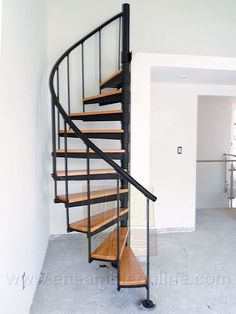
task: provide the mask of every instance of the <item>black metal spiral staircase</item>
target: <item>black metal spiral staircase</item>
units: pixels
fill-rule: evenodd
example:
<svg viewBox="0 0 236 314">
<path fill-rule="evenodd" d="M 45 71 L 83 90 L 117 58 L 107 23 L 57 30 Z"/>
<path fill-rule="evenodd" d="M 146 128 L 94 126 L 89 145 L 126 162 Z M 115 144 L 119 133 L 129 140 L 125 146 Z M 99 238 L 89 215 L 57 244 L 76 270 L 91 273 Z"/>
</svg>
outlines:
<svg viewBox="0 0 236 314">
<path fill-rule="evenodd" d="M 147 298 L 143 301 L 143 305 L 148 308 L 153 307 L 149 294 L 149 200 L 156 202 L 156 197 L 147 190 L 129 174 L 130 158 L 130 69 L 131 55 L 129 47 L 129 18 L 130 11 L 129 4 L 123 4 L 122 11 L 101 25 L 65 51 L 52 68 L 49 80 L 52 104 L 52 142 L 53 174 L 55 194 L 55 202 L 64 204 L 66 209 L 67 231 L 71 232 L 75 231 L 85 233 L 88 239 L 88 252 L 89 262 L 96 260 L 113 262 L 117 269 L 117 288 L 145 287 L 147 291 Z M 130 207 L 129 192 L 130 184 L 139 190 L 146 199 L 147 229 L 147 267 L 145 273 L 134 254 L 130 245 L 130 224 L 129 211 Z M 117 69 L 108 78 L 102 79 L 102 34 L 105 28 L 109 27 L 113 23 L 118 23 L 117 56 Z M 99 94 L 91 97 L 85 97 L 86 86 L 85 45 L 89 39 L 93 39 L 97 42 L 98 74 L 99 79 L 98 86 Z M 72 92 L 71 83 L 72 79 L 71 72 L 71 54 L 78 50 L 80 56 L 81 74 L 80 84 L 82 97 L 82 112 L 71 112 Z M 120 121 L 122 129 L 99 129 L 81 130 L 74 120 L 86 122 Z M 101 149 L 89 139 L 119 140 L 121 144 L 120 149 Z M 87 217 L 71 223 L 70 214 L 71 207 L 87 206 Z M 99 246 L 92 250 L 92 242 L 93 236 L 113 226 L 115 228 Z M 114 188 L 96 190 L 92 190 L 91 183 L 97 181 L 113 180 L 115 184 Z M 115 207 L 92 215 L 92 204 L 101 204 L 115 202 Z M 81 170 L 70 170 L 69 159 L 85 159 L 86 168 Z M 87 111 L 90 104 L 98 104 L 98 108 L 105 105 L 120 104 L 120 109 Z M 81 181 L 86 182 L 86 191 L 81 193 L 70 193 L 70 187 L 71 181 L 82 185 Z M 94 159 L 103 160 L 108 166 L 104 169 L 93 169 L 90 162 Z M 81 149 L 69 148 L 74 144 L 70 138 L 81 141 L 85 146 Z M 64 187 L 64 194 L 58 194 L 60 180 Z M 59 158 L 63 160 L 63 168 L 61 162 Z M 62 103 L 66 102 L 66 107 Z"/>
</svg>

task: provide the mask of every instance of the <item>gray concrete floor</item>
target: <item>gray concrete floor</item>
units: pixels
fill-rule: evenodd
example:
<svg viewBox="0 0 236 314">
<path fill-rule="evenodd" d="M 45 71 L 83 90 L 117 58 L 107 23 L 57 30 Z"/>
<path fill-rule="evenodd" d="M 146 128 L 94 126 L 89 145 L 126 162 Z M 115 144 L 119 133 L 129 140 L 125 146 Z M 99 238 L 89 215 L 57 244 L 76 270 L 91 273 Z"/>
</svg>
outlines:
<svg viewBox="0 0 236 314">
<path fill-rule="evenodd" d="M 116 271 L 107 263 L 107 268 L 100 268 L 101 262 L 87 263 L 85 243 L 81 235 L 69 235 L 56 238 L 50 242 L 42 273 L 42 277 L 37 289 L 30 314 L 88 314 L 145 313 L 150 312 L 164 314 L 186 314 L 199 313 L 236 314 L 236 210 L 198 210 L 197 215 L 197 228 L 195 233 L 184 233 L 162 234 L 158 235 L 158 255 L 151 258 L 151 298 L 156 304 L 156 308 L 151 310 L 143 309 L 139 302 L 145 297 L 145 289 L 123 289 L 119 292 L 116 291 Z"/>
</svg>

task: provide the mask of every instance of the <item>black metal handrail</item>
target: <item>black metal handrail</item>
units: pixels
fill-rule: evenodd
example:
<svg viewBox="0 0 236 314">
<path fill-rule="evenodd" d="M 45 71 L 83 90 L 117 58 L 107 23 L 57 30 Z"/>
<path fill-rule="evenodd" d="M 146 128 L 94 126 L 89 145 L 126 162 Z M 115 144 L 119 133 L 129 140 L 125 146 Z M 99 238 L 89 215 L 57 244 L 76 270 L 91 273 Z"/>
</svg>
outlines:
<svg viewBox="0 0 236 314">
<path fill-rule="evenodd" d="M 56 106 L 60 114 L 63 116 L 64 120 L 74 132 L 76 137 L 80 138 L 88 147 L 96 153 L 112 167 L 122 178 L 126 180 L 132 185 L 138 189 L 141 193 L 154 202 L 157 200 L 157 197 L 151 193 L 145 188 L 136 180 L 131 176 L 124 170 L 98 147 L 84 134 L 80 130 L 70 118 L 60 103 L 59 98 L 54 88 L 54 79 L 55 75 L 58 75 L 58 69 L 61 63 L 64 59 L 68 57 L 71 52 L 80 45 L 81 45 L 89 38 L 95 34 L 100 31 L 106 26 L 115 20 L 123 16 L 123 13 L 119 13 L 108 20 L 92 31 L 87 35 L 83 37 L 80 41 L 77 42 L 64 52 L 54 65 L 50 73 L 49 82 L 49 86 L 52 98 L 52 105 Z"/>
</svg>

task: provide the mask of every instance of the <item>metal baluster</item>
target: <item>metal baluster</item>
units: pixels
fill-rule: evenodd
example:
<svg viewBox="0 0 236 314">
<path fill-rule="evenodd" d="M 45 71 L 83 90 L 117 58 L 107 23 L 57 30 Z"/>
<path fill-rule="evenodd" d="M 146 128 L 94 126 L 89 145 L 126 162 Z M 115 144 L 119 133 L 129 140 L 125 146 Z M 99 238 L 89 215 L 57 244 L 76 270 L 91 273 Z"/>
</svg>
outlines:
<svg viewBox="0 0 236 314">
<path fill-rule="evenodd" d="M 147 240 L 147 263 L 146 267 L 147 277 L 147 288 L 146 286 L 147 292 L 147 298 L 142 302 L 143 306 L 147 308 L 151 308 L 155 306 L 154 305 L 152 301 L 150 299 L 150 229 L 149 231 L 150 226 L 149 222 L 150 216 L 149 199 L 147 197 L 146 210 L 146 226 L 147 232 L 146 236 Z"/>
<path fill-rule="evenodd" d="M 147 300 L 149 300 L 150 296 L 149 284 L 151 283 L 149 283 L 150 271 L 149 264 L 150 260 L 149 259 L 150 250 L 149 241 L 150 241 L 149 234 L 149 199 L 147 199 L 147 215 L 146 219 L 147 227 L 146 225 L 147 231 L 147 286 L 148 284 L 147 291 Z"/>
<path fill-rule="evenodd" d="M 233 198 L 234 200 L 235 199 L 234 188 L 234 170 L 235 172 L 234 164 L 234 160 L 232 163 L 232 194 Z M 232 208 L 233 206 L 233 201 L 232 199 Z"/>
<path fill-rule="evenodd" d="M 120 70 L 120 66 L 121 62 L 120 63 L 121 53 L 121 23 L 122 21 L 120 17 L 119 19 L 119 36 L 118 34 L 119 39 L 117 40 L 119 40 L 118 45 L 118 70 Z"/>
<path fill-rule="evenodd" d="M 58 149 L 60 149 L 60 138 L 59 134 L 60 126 L 60 117 L 59 108 L 57 111 L 57 135 L 58 145 Z M 56 73 L 57 81 L 57 98 L 59 102 L 60 96 L 60 91 L 59 76 L 59 69 L 58 67 L 56 71 L 57 75 Z"/>
<path fill-rule="evenodd" d="M 59 87 L 59 66 L 56 71 L 57 86 L 57 99 L 59 100 L 60 93 L 59 95 L 60 92 Z"/>
<path fill-rule="evenodd" d="M 87 170 L 87 203 L 88 203 L 87 207 L 88 225 L 88 235 L 87 233 L 88 239 L 88 247 L 89 263 L 92 261 L 91 256 L 91 215 L 90 198 L 90 159 L 89 152 L 89 148 L 87 145 L 86 150 L 87 156 L 86 160 Z"/>
<path fill-rule="evenodd" d="M 57 197 L 57 181 L 55 178 L 57 174 L 57 170 L 56 155 L 56 121 L 55 110 L 55 106 L 52 97 L 51 101 L 52 121 L 52 143 L 53 161 L 53 168 L 54 186 L 54 199 L 58 198 Z"/>
<path fill-rule="evenodd" d="M 128 184 L 128 198 L 127 202 L 128 214 L 128 229 L 129 227 L 128 236 L 127 245 L 131 245 L 131 221 L 130 217 L 131 213 L 130 214 L 130 209 L 131 205 L 130 207 L 131 202 L 130 201 L 131 193 L 130 188 L 130 184 Z"/>
<path fill-rule="evenodd" d="M 81 51 L 81 55 L 82 71 L 82 98 L 83 108 L 83 112 L 85 112 L 85 106 L 83 102 L 83 100 L 85 96 L 85 89 L 84 74 L 84 45 L 82 42 Z"/>
<path fill-rule="evenodd" d="M 234 169 L 233 162 L 231 162 L 230 173 L 230 205 L 231 209 L 233 207 L 234 191 L 233 192 L 234 186 Z"/>
<path fill-rule="evenodd" d="M 66 216 L 67 228 L 67 232 L 70 232 L 70 230 L 69 223 L 70 225 L 69 216 L 69 210 L 68 203 L 69 205 L 68 187 L 68 151 L 67 146 L 68 148 L 67 137 L 67 124 L 65 120 L 64 121 L 64 140 L 65 158 L 65 186 L 66 204 Z"/>
<path fill-rule="evenodd" d="M 102 69 L 101 71 L 102 65 L 101 50 L 101 30 L 99 30 L 99 90 L 101 94 L 101 89 L 102 73 L 101 74 Z"/>
<path fill-rule="evenodd" d="M 118 173 L 117 176 L 117 289 L 119 292 L 120 288 L 120 253 L 120 179 Z"/>
<path fill-rule="evenodd" d="M 226 159 L 227 161 L 227 157 L 225 154 L 224 156 L 224 193 L 227 193 L 227 164 Z"/>
<path fill-rule="evenodd" d="M 67 56 L 67 84 L 68 100 L 68 114 L 72 113 L 71 112 L 71 100 L 70 85 L 70 58 L 68 54 Z"/>
</svg>

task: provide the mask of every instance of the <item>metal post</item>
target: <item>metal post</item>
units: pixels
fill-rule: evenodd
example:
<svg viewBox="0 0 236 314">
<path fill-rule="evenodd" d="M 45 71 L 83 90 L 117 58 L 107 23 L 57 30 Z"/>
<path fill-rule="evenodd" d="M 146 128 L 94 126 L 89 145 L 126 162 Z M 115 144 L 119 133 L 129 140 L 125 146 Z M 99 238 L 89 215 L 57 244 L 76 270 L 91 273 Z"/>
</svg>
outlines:
<svg viewBox="0 0 236 314">
<path fill-rule="evenodd" d="M 60 138 L 59 134 L 60 126 L 60 116 L 59 109 L 57 109 L 57 136 L 58 144 L 57 142 L 58 146 L 57 146 L 59 150 L 60 148 Z M 56 74 L 57 82 L 57 98 L 59 102 L 60 96 L 60 90 L 59 75 L 59 68 L 57 68 L 57 73 L 56 71 L 57 75 Z"/>
<path fill-rule="evenodd" d="M 119 18 L 119 24 L 118 28 L 119 26 L 119 31 L 118 31 L 119 33 L 118 38 L 119 36 L 118 49 L 118 65 L 117 67 L 119 71 L 121 67 L 120 61 L 121 57 L 121 26 L 122 20 L 123 19 Z"/>
<path fill-rule="evenodd" d="M 101 50 L 101 30 L 99 30 L 99 91 L 101 94 L 101 89 L 102 73 L 101 74 L 102 69 L 101 71 L 102 65 Z"/>
<path fill-rule="evenodd" d="M 57 182 L 56 178 L 57 172 L 56 153 L 56 123 L 55 118 L 56 120 L 55 113 L 55 106 L 53 100 L 54 99 L 51 99 L 52 123 L 52 143 L 53 161 L 53 168 L 54 186 L 54 199 L 58 198 L 57 197 Z"/>
<path fill-rule="evenodd" d="M 149 208 L 149 199 L 147 199 L 146 209 L 147 207 L 146 216 L 146 226 L 147 232 L 146 236 L 147 240 L 147 266 L 146 264 L 147 270 L 146 269 L 147 275 L 147 288 L 146 286 L 147 292 L 147 297 L 142 303 L 145 308 L 152 308 L 155 306 L 153 302 L 150 299 L 150 232 L 149 227 L 150 229 L 149 222 L 150 217 Z"/>
<path fill-rule="evenodd" d="M 67 56 L 67 85 L 68 101 L 68 114 L 72 113 L 71 112 L 71 99 L 70 84 L 70 58 L 68 54 Z"/>
<path fill-rule="evenodd" d="M 224 155 L 224 193 L 227 193 L 227 163 L 226 160 L 227 162 L 227 157 L 228 156 Z"/>
<path fill-rule="evenodd" d="M 120 253 L 120 187 L 119 176 L 117 173 L 117 289 L 119 292 L 120 288 Z"/>
<path fill-rule="evenodd" d="M 83 108 L 83 112 L 85 112 L 85 106 L 83 102 L 85 95 L 85 89 L 84 74 L 84 45 L 82 42 L 81 51 L 81 55 L 82 71 L 82 98 Z"/>
<path fill-rule="evenodd" d="M 229 196 L 230 201 L 230 205 L 231 209 L 233 207 L 234 191 L 234 169 L 233 162 L 231 162 L 230 173 L 230 198 Z"/>
<path fill-rule="evenodd" d="M 129 150 L 130 136 L 130 63 L 131 59 L 130 48 L 130 8 L 129 4 L 123 4 L 122 32 L 122 61 L 121 59 L 122 67 L 122 85 L 121 83 L 122 91 L 122 109 L 123 113 L 122 118 L 122 128 L 124 131 L 122 138 L 122 147 L 125 151 L 121 164 L 122 168 L 127 170 L 129 174 L 129 164 L 130 154 Z M 128 208 L 128 196 L 125 196 L 121 204 L 121 208 Z M 128 188 L 128 184 L 127 180 L 122 179 L 121 182 L 121 188 Z M 122 220 L 122 226 L 127 226 L 127 221 Z"/>
<path fill-rule="evenodd" d="M 86 150 L 87 156 L 86 160 L 87 170 L 87 201 L 88 203 L 87 208 L 88 226 L 88 234 L 87 232 L 88 240 L 88 248 L 89 264 L 92 260 L 91 259 L 91 215 L 90 198 L 90 159 L 89 152 L 89 148 L 87 145 Z"/>
<path fill-rule="evenodd" d="M 64 122 L 64 140 L 65 158 L 65 185 L 66 203 L 66 216 L 67 228 L 67 232 L 70 232 L 70 230 L 69 223 L 70 225 L 69 216 L 69 208 L 68 203 L 69 205 L 68 187 L 68 156 L 67 151 L 68 153 L 67 146 L 67 125 L 65 119 Z"/>
</svg>

